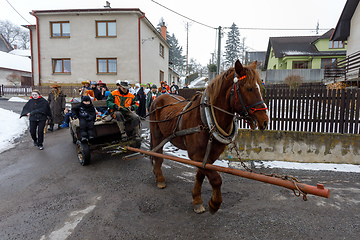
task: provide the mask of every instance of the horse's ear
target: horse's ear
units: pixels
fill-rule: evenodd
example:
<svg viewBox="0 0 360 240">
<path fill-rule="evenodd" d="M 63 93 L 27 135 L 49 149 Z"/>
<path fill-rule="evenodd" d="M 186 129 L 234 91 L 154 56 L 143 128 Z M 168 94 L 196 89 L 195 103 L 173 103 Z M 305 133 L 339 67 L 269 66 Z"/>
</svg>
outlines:
<svg viewBox="0 0 360 240">
<path fill-rule="evenodd" d="M 244 69 L 242 65 L 238 59 L 235 63 L 235 70 L 237 74 L 237 75 L 241 76 L 245 75 Z"/>
<path fill-rule="evenodd" d="M 256 60 L 248 67 L 250 67 L 255 70 L 257 69 L 257 60 Z"/>
</svg>

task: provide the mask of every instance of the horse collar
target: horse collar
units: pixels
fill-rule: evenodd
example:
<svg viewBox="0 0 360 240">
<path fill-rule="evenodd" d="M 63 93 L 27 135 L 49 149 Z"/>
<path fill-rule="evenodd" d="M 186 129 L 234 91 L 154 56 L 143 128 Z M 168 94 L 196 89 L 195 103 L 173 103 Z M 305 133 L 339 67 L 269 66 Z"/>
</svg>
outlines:
<svg viewBox="0 0 360 240">
<path fill-rule="evenodd" d="M 219 130 L 216 125 L 214 121 L 214 117 L 215 117 L 212 113 L 205 90 L 202 95 L 201 102 L 200 112 L 201 118 L 203 125 L 207 128 L 209 132 L 215 139 L 221 143 L 228 145 L 230 143 L 235 139 L 237 133 L 238 127 L 237 123 L 236 118 L 233 118 L 233 129 L 229 136 L 224 136 Z"/>
</svg>

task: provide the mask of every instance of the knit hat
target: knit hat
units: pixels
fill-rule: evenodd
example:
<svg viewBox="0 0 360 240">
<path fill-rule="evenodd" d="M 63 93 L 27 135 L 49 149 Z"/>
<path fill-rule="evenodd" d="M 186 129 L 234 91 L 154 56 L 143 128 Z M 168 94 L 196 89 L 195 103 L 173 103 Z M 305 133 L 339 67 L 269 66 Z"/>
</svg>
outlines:
<svg viewBox="0 0 360 240">
<path fill-rule="evenodd" d="M 152 86 L 153 90 L 154 88 L 157 89 L 157 87 L 154 83 Z"/>
<path fill-rule="evenodd" d="M 89 96 L 85 96 L 82 98 L 82 102 L 86 101 L 90 101 L 91 103 L 91 98 Z"/>
<path fill-rule="evenodd" d="M 106 91 L 104 95 L 105 95 L 106 98 L 110 93 L 110 91 Z"/>
</svg>

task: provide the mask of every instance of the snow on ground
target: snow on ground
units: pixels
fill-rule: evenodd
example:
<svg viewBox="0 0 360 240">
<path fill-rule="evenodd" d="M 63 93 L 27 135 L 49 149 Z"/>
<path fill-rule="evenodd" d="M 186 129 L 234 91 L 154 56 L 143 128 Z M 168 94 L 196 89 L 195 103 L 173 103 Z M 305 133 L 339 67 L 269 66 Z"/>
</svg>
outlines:
<svg viewBox="0 0 360 240">
<path fill-rule="evenodd" d="M 14 140 L 18 137 L 25 132 L 28 127 L 28 119 L 27 117 L 19 118 L 20 116 L 18 113 L 0 108 L 0 121 L 2 125 L 0 129 L 0 153 L 6 150 L 15 146 Z"/>
<path fill-rule="evenodd" d="M 26 102 L 30 99 L 25 99 L 17 97 L 13 97 L 8 100 L 10 102 Z"/>
</svg>

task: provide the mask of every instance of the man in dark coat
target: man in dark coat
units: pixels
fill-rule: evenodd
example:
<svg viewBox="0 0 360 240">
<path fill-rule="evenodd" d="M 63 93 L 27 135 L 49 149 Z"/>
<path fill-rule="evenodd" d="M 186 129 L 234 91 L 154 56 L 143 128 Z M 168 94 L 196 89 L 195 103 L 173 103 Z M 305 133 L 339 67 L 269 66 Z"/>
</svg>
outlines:
<svg viewBox="0 0 360 240">
<path fill-rule="evenodd" d="M 146 97 L 143 86 L 142 88 L 141 86 L 140 88 L 137 92 L 135 96 L 139 104 L 139 106 L 137 110 L 136 111 L 137 115 L 139 115 L 141 117 L 145 117 L 146 113 Z"/>
<path fill-rule="evenodd" d="M 52 113 L 48 101 L 41 96 L 39 90 L 33 90 L 32 95 L 30 99 L 24 106 L 21 113 L 20 118 L 24 116 L 28 116 L 30 123 L 30 133 L 32 138 L 34 142 L 34 146 L 38 146 L 39 149 L 42 150 L 44 149 L 43 145 L 44 137 L 44 129 L 46 121 L 48 117 L 52 118 Z"/>
<path fill-rule="evenodd" d="M 103 98 L 101 91 L 97 88 L 97 83 L 94 81 L 92 81 L 91 84 L 91 91 L 92 89 L 94 93 L 94 97 L 98 100 L 102 100 Z"/>
<path fill-rule="evenodd" d="M 54 84 L 49 87 L 52 87 L 52 91 L 49 93 L 48 100 L 52 114 L 52 120 L 49 124 L 49 131 L 53 131 L 54 125 L 54 124 L 58 124 L 58 129 L 61 129 L 60 125 L 64 122 L 64 113 L 66 101 L 66 97 L 61 90 L 61 86 L 57 85 L 58 84 Z"/>
</svg>

